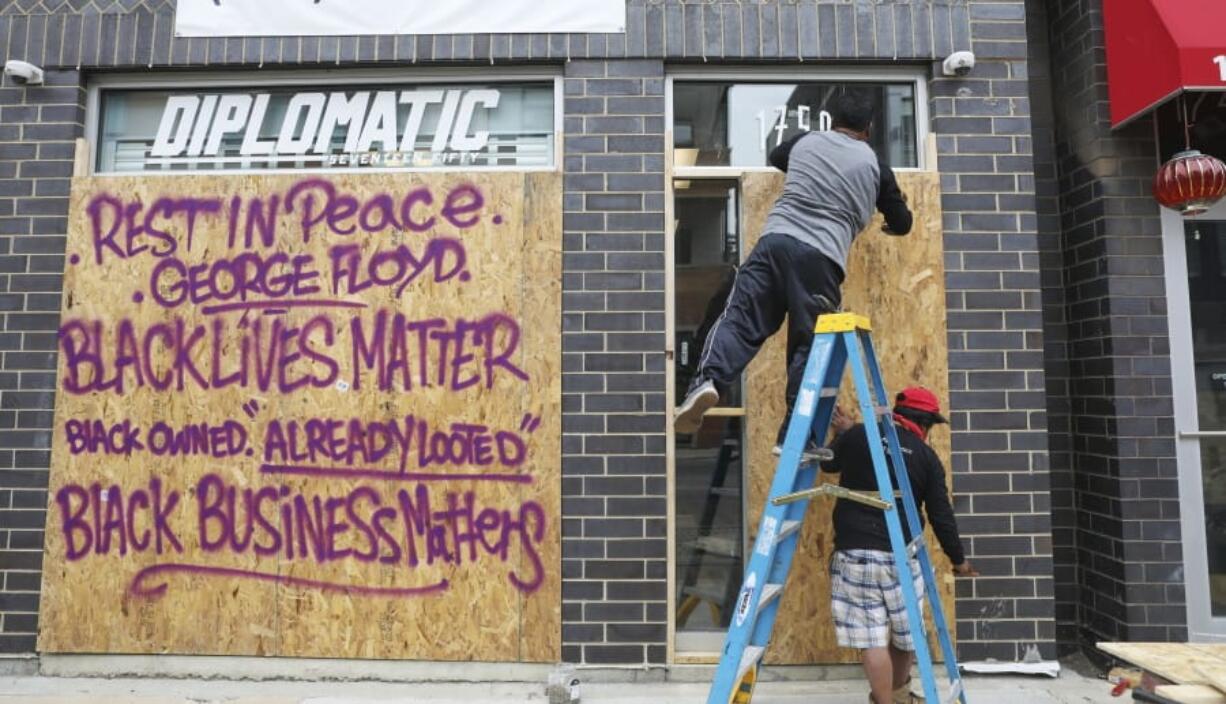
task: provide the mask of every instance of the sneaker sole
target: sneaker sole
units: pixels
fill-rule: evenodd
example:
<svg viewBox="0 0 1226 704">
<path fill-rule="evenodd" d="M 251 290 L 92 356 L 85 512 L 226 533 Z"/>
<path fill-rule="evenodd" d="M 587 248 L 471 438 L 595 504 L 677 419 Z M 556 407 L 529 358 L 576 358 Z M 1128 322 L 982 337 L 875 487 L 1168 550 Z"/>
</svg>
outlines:
<svg viewBox="0 0 1226 704">
<path fill-rule="evenodd" d="M 674 427 L 675 432 L 686 434 L 696 432 L 701 426 L 703 417 L 707 411 L 718 403 L 719 395 L 715 390 L 710 389 L 694 396 L 690 402 L 679 407 L 675 416 Z"/>
</svg>

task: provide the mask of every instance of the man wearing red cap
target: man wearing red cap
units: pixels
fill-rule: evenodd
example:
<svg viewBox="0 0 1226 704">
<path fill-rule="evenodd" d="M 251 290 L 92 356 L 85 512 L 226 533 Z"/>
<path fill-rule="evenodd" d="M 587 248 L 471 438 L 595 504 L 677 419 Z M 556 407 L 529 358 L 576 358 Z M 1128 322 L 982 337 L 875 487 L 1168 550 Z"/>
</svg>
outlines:
<svg viewBox="0 0 1226 704">
<path fill-rule="evenodd" d="M 832 611 L 839 646 L 861 650 L 863 665 L 871 687 L 870 700 L 878 704 L 906 704 L 910 702 L 910 671 L 914 644 L 883 511 L 854 502 L 839 500 L 834 510 L 835 550 L 831 564 Z M 947 489 L 943 464 L 925 440 L 933 425 L 947 423 L 934 393 L 922 387 L 909 387 L 896 396 L 893 417 L 917 506 L 922 506 L 945 553 L 959 576 L 976 575 L 964 554 Z M 823 471 L 840 474 L 840 486 L 856 491 L 876 493 L 878 488 L 865 425 L 854 424 L 837 410 L 832 425 L 837 435 L 831 447 L 835 458 L 822 464 Z M 910 561 L 922 610 L 924 587 L 917 560 Z M 911 540 L 904 522 L 904 539 Z"/>
</svg>

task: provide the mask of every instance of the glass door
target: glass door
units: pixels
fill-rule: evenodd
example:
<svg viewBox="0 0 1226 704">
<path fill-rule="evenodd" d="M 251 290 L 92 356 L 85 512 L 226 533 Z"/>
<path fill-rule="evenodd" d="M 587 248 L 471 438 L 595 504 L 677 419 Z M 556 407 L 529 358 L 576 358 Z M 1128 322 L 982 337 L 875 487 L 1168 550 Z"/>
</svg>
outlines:
<svg viewBox="0 0 1226 704">
<path fill-rule="evenodd" d="M 1191 641 L 1226 641 L 1226 204 L 1221 204 L 1203 216 L 1187 220 L 1164 208 L 1163 227 L 1169 305 L 1181 515 L 1189 632 Z"/>
<path fill-rule="evenodd" d="M 675 649 L 682 654 L 717 653 L 721 648 L 743 572 L 744 536 L 743 474 L 743 409 L 739 385 L 734 387 L 707 416 L 697 433 L 676 435 L 674 447 L 675 584 Z M 684 398 L 690 382 L 698 368 L 707 334 L 720 320 L 740 257 L 738 181 L 733 179 L 674 179 L 673 276 L 674 381 L 676 399 Z"/>
</svg>

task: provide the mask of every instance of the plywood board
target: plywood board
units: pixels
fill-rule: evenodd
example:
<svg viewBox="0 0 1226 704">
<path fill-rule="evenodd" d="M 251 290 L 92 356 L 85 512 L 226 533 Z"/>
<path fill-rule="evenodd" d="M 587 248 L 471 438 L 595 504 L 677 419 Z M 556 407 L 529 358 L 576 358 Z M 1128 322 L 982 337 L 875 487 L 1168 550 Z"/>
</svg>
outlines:
<svg viewBox="0 0 1226 704">
<path fill-rule="evenodd" d="M 1158 643 L 1097 643 L 1098 649 L 1176 684 L 1217 686 L 1216 679 L 1226 672 L 1226 644 Z"/>
<path fill-rule="evenodd" d="M 1155 693 L 1161 696 L 1181 704 L 1226 704 L 1226 695 L 1215 688 L 1205 685 L 1165 685 L 1155 687 Z"/>
<path fill-rule="evenodd" d="M 931 388 L 944 402 L 948 400 L 948 363 L 939 176 L 934 173 L 898 173 L 899 182 L 915 215 L 913 231 L 904 240 L 881 233 L 879 215 L 853 245 L 844 288 L 844 309 L 870 316 L 874 326 L 873 338 L 888 389 L 892 391 L 917 383 Z M 788 664 L 858 662 L 857 651 L 837 648 L 830 612 L 829 564 L 833 541 L 831 518 L 834 500 L 818 499 L 810 507 L 767 655 L 767 663 Z M 747 511 L 753 540 L 775 467 L 775 458 L 770 454 L 785 408 L 785 331 L 770 338 L 747 372 L 749 484 Z M 754 173 L 742 177 L 746 254 L 762 233 L 765 220 L 784 183 L 781 173 Z M 947 619 L 953 633 L 953 576 L 947 560 L 938 548 L 932 552 Z M 950 436 L 946 426 L 933 431 L 930 442 L 950 471 Z M 848 411 L 856 406 L 849 375 L 844 382 L 839 404 Z M 837 481 L 837 476 L 823 475 L 825 481 Z M 929 545 L 938 545 L 929 532 Z"/>
<path fill-rule="evenodd" d="M 72 187 L 39 646 L 49 652 L 165 653 L 549 662 L 560 657 L 560 380 L 561 182 L 559 174 L 387 174 L 79 178 Z"/>
</svg>

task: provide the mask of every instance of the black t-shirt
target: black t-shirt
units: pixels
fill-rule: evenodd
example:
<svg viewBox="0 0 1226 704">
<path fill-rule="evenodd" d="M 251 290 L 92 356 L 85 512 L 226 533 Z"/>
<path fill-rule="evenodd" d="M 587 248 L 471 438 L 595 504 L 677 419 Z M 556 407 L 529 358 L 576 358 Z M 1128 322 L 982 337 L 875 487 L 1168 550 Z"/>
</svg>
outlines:
<svg viewBox="0 0 1226 704">
<path fill-rule="evenodd" d="M 964 562 L 964 553 L 946 486 L 944 468 L 936 453 L 918 436 L 905 428 L 897 427 L 897 434 L 911 480 L 912 491 L 918 507 L 922 507 L 921 518 L 926 514 L 943 549 L 955 565 Z M 882 510 L 847 500 L 838 500 L 833 517 L 836 550 L 865 549 L 891 551 L 891 546 Z M 831 446 L 835 459 L 822 464 L 823 471 L 840 474 L 840 485 L 848 489 L 876 494 L 878 490 L 865 427 L 860 423 L 839 436 Z M 911 540 L 905 519 L 901 525 L 907 542 Z M 902 501 L 897 499 L 898 510 L 902 511 Z"/>
</svg>

